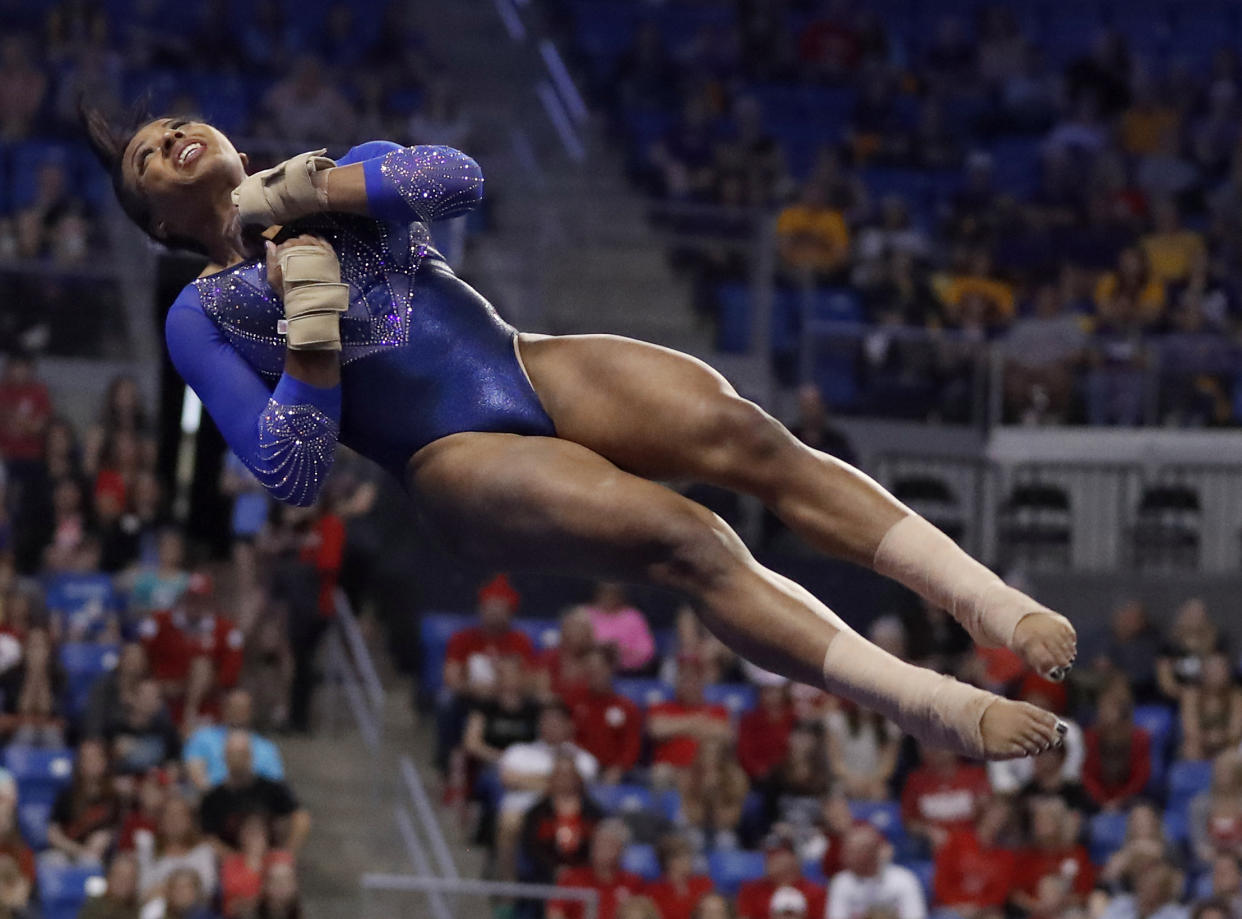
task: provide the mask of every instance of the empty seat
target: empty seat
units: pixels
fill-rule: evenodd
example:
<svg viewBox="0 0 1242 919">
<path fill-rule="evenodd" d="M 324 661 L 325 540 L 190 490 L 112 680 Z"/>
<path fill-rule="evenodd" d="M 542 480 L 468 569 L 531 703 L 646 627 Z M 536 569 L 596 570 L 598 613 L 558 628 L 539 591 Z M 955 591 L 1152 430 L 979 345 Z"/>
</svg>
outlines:
<svg viewBox="0 0 1242 919">
<path fill-rule="evenodd" d="M 1088 847 L 1092 861 L 1097 864 L 1102 864 L 1124 844 L 1127 818 L 1126 813 L 1100 813 L 1090 819 Z"/>
<path fill-rule="evenodd" d="M 705 700 L 709 703 L 724 705 L 734 717 L 752 709 L 757 701 L 757 688 L 750 684 L 739 684 L 723 683 L 706 687 L 704 691 Z"/>
<path fill-rule="evenodd" d="M 1212 766 L 1210 761 L 1200 761 L 1182 760 L 1171 765 L 1168 776 L 1168 810 L 1185 812 L 1192 799 L 1209 788 L 1211 781 Z"/>
<path fill-rule="evenodd" d="M 622 855 L 621 865 L 622 869 L 638 875 L 646 881 L 653 881 L 659 878 L 661 874 L 661 869 L 655 847 L 649 844 L 630 844 L 625 850 Z"/>
<path fill-rule="evenodd" d="M 421 684 L 425 692 L 430 696 L 434 696 L 440 689 L 443 664 L 449 640 L 454 633 L 472 624 L 473 618 L 467 615 L 443 613 L 426 613 L 421 619 L 419 628 L 422 665 Z"/>
<path fill-rule="evenodd" d="M 645 708 L 671 699 L 673 694 L 672 687 L 656 679 L 634 678 L 620 678 L 614 681 L 614 688 L 617 693 L 628 698 L 641 708 Z"/>
<path fill-rule="evenodd" d="M 1201 508 L 1198 492 L 1191 486 L 1180 483 L 1159 483 L 1145 488 L 1139 503 L 1132 532 L 1133 563 L 1137 569 L 1156 568 L 1192 570 L 1198 567 L 1200 550 Z"/>
<path fill-rule="evenodd" d="M 718 850 L 710 853 L 708 860 L 709 874 L 717 890 L 728 896 L 733 896 L 744 882 L 756 879 L 763 876 L 765 867 L 765 855 L 760 851 Z"/>
<path fill-rule="evenodd" d="M 960 541 L 964 535 L 965 527 L 963 512 L 956 494 L 944 480 L 932 475 L 910 474 L 894 479 L 891 489 L 896 498 L 933 523 L 956 541 Z"/>
<path fill-rule="evenodd" d="M 1058 485 L 1035 480 L 1018 483 L 1014 486 L 1000 513 L 999 531 L 1003 564 L 1008 566 L 1020 562 L 1031 566 L 1064 567 L 1069 564 L 1071 539 L 1071 508 L 1068 492 Z"/>
</svg>

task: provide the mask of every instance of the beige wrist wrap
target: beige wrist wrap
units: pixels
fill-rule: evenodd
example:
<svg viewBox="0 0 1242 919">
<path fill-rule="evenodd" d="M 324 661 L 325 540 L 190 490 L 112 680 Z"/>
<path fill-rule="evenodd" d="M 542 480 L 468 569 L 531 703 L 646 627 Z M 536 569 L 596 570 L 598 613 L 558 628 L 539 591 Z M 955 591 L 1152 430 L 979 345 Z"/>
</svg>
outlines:
<svg viewBox="0 0 1242 919">
<path fill-rule="evenodd" d="M 866 641 L 846 626 L 837 632 L 828 645 L 823 664 L 825 685 L 829 692 L 844 696 L 883 715 L 905 732 L 932 746 L 943 748 L 971 758 L 984 758 L 986 754 L 980 723 L 986 710 L 998 697 L 951 677 L 907 663 Z"/>
<path fill-rule="evenodd" d="M 325 210 L 328 204 L 326 194 L 315 186 L 312 177 L 315 173 L 335 167 L 335 162 L 324 155 L 325 149 L 300 154 L 273 167 L 250 175 L 232 191 L 232 201 L 237 206 L 242 223 L 266 226 L 281 224 Z"/>
<path fill-rule="evenodd" d="M 286 347 L 292 350 L 341 350 L 341 341 L 339 323 L 341 314 L 349 309 L 349 286 L 340 282 L 339 263 L 334 251 L 316 246 L 293 246 L 280 252 L 280 265 L 283 277 Z"/>
<path fill-rule="evenodd" d="M 986 647 L 1010 647 L 1019 621 L 1029 613 L 1049 611 L 1021 592 L 1007 585 L 995 574 L 964 552 L 947 536 L 921 517 L 911 513 L 888 530 L 877 548 L 873 563 L 874 571 L 897 581 L 935 605 L 944 609 L 965 628 L 975 642 Z"/>
</svg>

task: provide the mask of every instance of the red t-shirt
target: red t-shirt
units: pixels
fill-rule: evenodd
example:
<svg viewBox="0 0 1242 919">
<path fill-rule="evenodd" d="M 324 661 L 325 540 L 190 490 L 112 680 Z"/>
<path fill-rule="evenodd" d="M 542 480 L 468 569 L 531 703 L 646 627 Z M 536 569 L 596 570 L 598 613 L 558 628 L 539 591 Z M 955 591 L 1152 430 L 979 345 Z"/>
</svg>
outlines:
<svg viewBox="0 0 1242 919">
<path fill-rule="evenodd" d="M 459 664 L 469 672 L 469 662 L 473 657 L 482 656 L 493 662 L 502 657 L 515 655 L 521 657 L 527 667 L 535 662 L 535 653 L 531 642 L 527 635 L 511 627 L 500 633 L 494 633 L 479 627 L 469 627 L 452 635 L 446 647 L 446 660 Z"/>
<path fill-rule="evenodd" d="M 46 385 L 39 382 L 31 382 L 21 385 L 0 385 L 0 454 L 11 460 L 37 460 L 43 456 L 43 442 L 42 425 L 50 418 L 52 408 Z"/>
<path fill-rule="evenodd" d="M 1016 861 L 1013 887 L 1035 897 L 1038 882 L 1046 875 L 1060 873 L 1072 879 L 1072 886 L 1078 897 L 1085 897 L 1093 888 L 1095 881 L 1095 870 L 1084 847 L 1079 844 L 1055 851 L 1028 849 L 1019 854 Z"/>
<path fill-rule="evenodd" d="M 642 716 L 637 706 L 630 700 L 616 693 L 595 693 L 587 689 L 570 691 L 564 698 L 575 725 L 575 742 L 597 759 L 601 770 L 617 766 L 627 771 L 635 765 L 641 750 Z"/>
<path fill-rule="evenodd" d="M 690 735 L 674 735 L 656 744 L 652 753 L 652 763 L 665 763 L 678 767 L 689 767 L 697 756 L 698 740 Z M 680 717 L 698 714 L 705 714 L 714 719 L 727 723 L 730 718 L 727 709 L 721 705 L 685 705 L 675 700 L 652 705 L 648 710 L 649 722 L 660 716 Z"/>
<path fill-rule="evenodd" d="M 934 904 L 941 906 L 953 906 L 965 904 L 980 907 L 1002 907 L 1013 887 L 1017 856 L 1013 851 L 996 847 L 985 848 L 973 830 L 961 830 L 953 833 L 936 854 L 934 878 Z"/>
<path fill-rule="evenodd" d="M 1148 783 L 1151 768 L 1150 737 L 1145 730 L 1138 728 L 1132 730 L 1127 767 L 1123 775 L 1105 776 L 1098 729 L 1090 728 L 1084 732 L 1086 749 L 1082 781 L 1087 792 L 1101 806 L 1116 802 L 1123 802 L 1140 794 Z"/>
<path fill-rule="evenodd" d="M 909 774 L 902 792 L 902 817 L 905 822 L 920 821 L 952 830 L 970 829 L 979 802 L 990 796 L 991 792 L 985 769 L 980 766 L 960 764 L 948 775 L 932 771 L 926 767 L 920 767 Z"/>
<path fill-rule="evenodd" d="M 744 715 L 739 723 L 737 751 L 740 764 L 752 779 L 764 778 L 784 760 L 788 749 L 788 739 L 796 720 L 792 706 L 786 706 L 780 715 L 774 718 L 764 709 L 756 708 Z"/>
<path fill-rule="evenodd" d="M 316 520 L 312 528 L 313 542 L 302 550 L 301 561 L 314 566 L 319 576 L 318 609 L 320 616 L 330 619 L 335 613 L 335 592 L 343 562 L 346 532 L 342 519 L 334 514 L 326 514 Z"/>
<path fill-rule="evenodd" d="M 231 688 L 237 684 L 243 661 L 243 634 L 231 621 L 218 615 L 207 616 L 194 623 L 189 622 L 184 615 L 174 609 L 153 612 L 140 626 L 140 636 L 148 655 L 152 676 L 162 681 L 182 682 L 187 678 L 192 660 L 200 656 L 209 656 L 214 663 L 216 684 L 224 688 Z"/>
<path fill-rule="evenodd" d="M 744 883 L 739 890 L 737 897 L 737 912 L 741 919 L 769 919 L 771 898 L 780 885 L 766 877 Z M 792 886 L 798 889 L 807 900 L 807 918 L 818 919 L 826 914 L 826 892 L 825 888 L 804 878 L 799 878 Z"/>
<path fill-rule="evenodd" d="M 649 885 L 645 893 L 654 901 L 662 919 L 691 919 L 694 910 L 701 898 L 714 889 L 713 881 L 707 876 L 695 876 L 688 879 L 684 888 L 679 889 L 671 881 L 662 879 Z"/>
<path fill-rule="evenodd" d="M 619 905 L 625 899 L 643 892 L 644 883 L 638 875 L 619 870 L 610 881 L 601 881 L 590 866 L 567 868 L 558 880 L 558 887 L 594 889 L 599 894 L 597 919 L 614 919 Z M 582 900 L 550 901 L 550 908 L 559 910 L 566 919 L 582 919 L 585 913 Z"/>
<path fill-rule="evenodd" d="M 568 660 L 560 647 L 553 647 L 543 653 L 538 662 L 540 669 L 547 671 L 550 678 L 550 688 L 553 694 L 559 697 L 565 697 L 568 692 L 585 688 L 585 668 L 579 661 Z"/>
</svg>

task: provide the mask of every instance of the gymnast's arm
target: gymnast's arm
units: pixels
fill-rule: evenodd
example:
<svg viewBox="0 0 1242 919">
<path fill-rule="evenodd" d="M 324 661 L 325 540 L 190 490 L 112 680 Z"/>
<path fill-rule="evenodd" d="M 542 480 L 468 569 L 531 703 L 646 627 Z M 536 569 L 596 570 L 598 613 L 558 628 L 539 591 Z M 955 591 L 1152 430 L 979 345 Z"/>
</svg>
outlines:
<svg viewBox="0 0 1242 919">
<path fill-rule="evenodd" d="M 315 174 L 312 181 L 326 193 L 329 211 L 358 214 L 396 223 L 425 222 L 457 216 L 474 209 L 482 199 L 483 177 L 477 162 L 462 152 L 448 146 L 422 146 L 404 147 L 384 142 L 371 142 L 354 148 L 332 168 Z"/>
<path fill-rule="evenodd" d="M 313 505 L 332 467 L 339 430 L 341 398 L 338 374 L 299 373 L 297 361 L 302 352 L 288 352 L 285 372 L 271 393 L 259 376 L 232 347 L 201 308 L 197 291 L 188 286 L 171 306 L 164 328 L 170 356 L 180 375 L 202 401 L 230 447 L 267 490 L 280 501 L 300 506 Z"/>
</svg>

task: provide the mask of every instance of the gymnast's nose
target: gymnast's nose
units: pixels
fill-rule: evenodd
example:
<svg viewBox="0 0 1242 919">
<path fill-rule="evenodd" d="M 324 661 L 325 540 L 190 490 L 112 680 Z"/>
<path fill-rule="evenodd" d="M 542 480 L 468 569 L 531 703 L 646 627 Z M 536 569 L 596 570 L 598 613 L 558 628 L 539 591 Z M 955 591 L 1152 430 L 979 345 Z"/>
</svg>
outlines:
<svg viewBox="0 0 1242 919">
<path fill-rule="evenodd" d="M 179 130 L 174 130 L 170 129 L 166 130 L 162 142 L 162 150 L 165 156 L 170 154 L 174 143 L 183 136 L 183 132 Z"/>
</svg>

